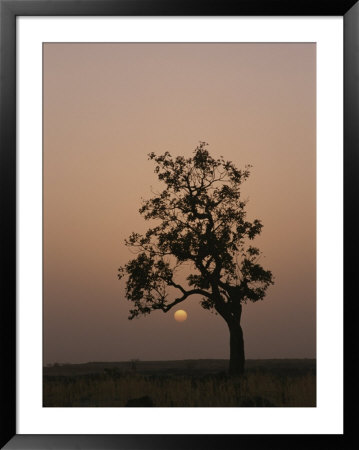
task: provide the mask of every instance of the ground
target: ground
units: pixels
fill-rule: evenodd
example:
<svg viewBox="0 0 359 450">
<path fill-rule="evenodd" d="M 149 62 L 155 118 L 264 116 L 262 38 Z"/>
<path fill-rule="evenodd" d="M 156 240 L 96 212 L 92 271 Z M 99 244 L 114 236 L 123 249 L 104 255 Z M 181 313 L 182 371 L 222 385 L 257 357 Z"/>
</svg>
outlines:
<svg viewBox="0 0 359 450">
<path fill-rule="evenodd" d="M 239 378 L 227 376 L 228 360 L 143 361 L 133 360 L 125 362 L 97 362 L 82 364 L 55 364 L 44 368 L 43 405 L 48 407 L 73 406 L 89 407 L 93 406 L 110 407 L 136 406 L 185 407 L 209 407 L 213 406 L 230 407 L 316 407 L 316 361 L 312 359 L 275 359 L 271 360 L 247 360 L 245 376 Z"/>
</svg>

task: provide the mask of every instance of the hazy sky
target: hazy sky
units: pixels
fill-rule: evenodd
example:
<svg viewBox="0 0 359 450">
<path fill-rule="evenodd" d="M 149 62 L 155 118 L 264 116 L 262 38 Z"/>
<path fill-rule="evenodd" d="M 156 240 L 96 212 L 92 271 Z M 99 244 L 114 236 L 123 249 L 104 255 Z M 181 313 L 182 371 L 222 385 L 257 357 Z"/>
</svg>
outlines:
<svg viewBox="0 0 359 450">
<path fill-rule="evenodd" d="M 132 359 L 153 360 L 229 357 L 229 334 L 224 319 L 200 308 L 198 297 L 192 297 L 166 314 L 159 311 L 132 321 L 127 319 L 131 304 L 124 296 L 124 282 L 117 279 L 117 269 L 133 257 L 123 240 L 133 231 L 144 232 L 149 225 L 138 212 L 142 198 L 150 198 L 152 189 L 159 186 L 147 155 L 151 152 L 190 156 L 199 141 L 208 141 L 210 154 L 234 161 L 239 168 L 253 164 L 251 175 L 242 190 L 245 198 L 249 198 L 248 219 L 260 218 L 264 226 L 262 233 L 254 242 L 264 253 L 262 265 L 273 272 L 276 280 L 263 301 L 243 306 L 242 320 L 247 358 L 315 357 L 316 347 L 315 325 L 316 321 L 316 178 L 316 44 L 44 44 L 44 363 L 62 362 L 113 361 Z M 187 310 L 188 320 L 177 324 L 172 314 L 179 308 Z"/>
</svg>

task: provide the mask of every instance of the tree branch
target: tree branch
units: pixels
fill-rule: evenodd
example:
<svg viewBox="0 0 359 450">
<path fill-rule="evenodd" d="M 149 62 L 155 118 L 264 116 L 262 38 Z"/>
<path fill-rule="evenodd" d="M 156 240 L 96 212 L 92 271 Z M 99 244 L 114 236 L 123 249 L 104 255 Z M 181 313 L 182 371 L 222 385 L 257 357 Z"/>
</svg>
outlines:
<svg viewBox="0 0 359 450">
<path fill-rule="evenodd" d="M 182 297 L 176 298 L 173 302 L 162 306 L 158 308 L 162 310 L 165 312 L 167 312 L 176 305 L 182 302 L 187 298 L 192 295 L 193 295 L 197 294 L 202 295 L 208 298 L 211 298 L 211 295 L 207 292 L 201 289 L 194 289 L 189 291 L 185 291 L 182 286 L 178 285 L 176 285 L 176 283 L 171 284 L 175 287 L 179 288 L 183 293 Z"/>
</svg>

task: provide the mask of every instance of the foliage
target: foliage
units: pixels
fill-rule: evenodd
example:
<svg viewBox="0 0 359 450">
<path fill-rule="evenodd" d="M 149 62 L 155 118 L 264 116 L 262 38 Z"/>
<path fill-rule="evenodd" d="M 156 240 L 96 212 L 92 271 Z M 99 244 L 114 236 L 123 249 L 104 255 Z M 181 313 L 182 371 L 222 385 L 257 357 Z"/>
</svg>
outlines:
<svg viewBox="0 0 359 450">
<path fill-rule="evenodd" d="M 244 170 L 238 170 L 231 161 L 225 161 L 222 157 L 215 159 L 209 154 L 206 142 L 201 142 L 190 159 L 182 156 L 173 157 L 167 152 L 160 156 L 153 153 L 149 154 L 149 159 L 155 162 L 155 172 L 160 180 L 165 184 L 165 189 L 144 202 L 139 211 L 145 219 L 155 221 L 155 225 L 144 234 L 132 233 L 125 244 L 138 252 L 136 257 L 119 269 L 119 279 L 127 275 L 126 296 L 134 305 L 130 312 L 130 320 L 141 314 L 147 314 L 154 310 L 169 311 L 172 307 L 185 300 L 191 295 L 200 294 L 203 309 L 215 309 L 228 323 L 240 313 L 242 303 L 248 301 L 255 302 L 264 298 L 268 286 L 273 283 L 272 273 L 259 265 L 260 251 L 249 243 L 261 232 L 262 226 L 260 220 L 247 221 L 245 208 L 246 203 L 241 196 L 241 185 L 248 178 L 250 166 L 246 166 Z M 186 280 L 187 284 L 179 283 L 178 275 L 183 264 L 190 264 L 191 271 Z M 177 292 L 176 298 L 171 302 L 169 288 Z"/>
</svg>

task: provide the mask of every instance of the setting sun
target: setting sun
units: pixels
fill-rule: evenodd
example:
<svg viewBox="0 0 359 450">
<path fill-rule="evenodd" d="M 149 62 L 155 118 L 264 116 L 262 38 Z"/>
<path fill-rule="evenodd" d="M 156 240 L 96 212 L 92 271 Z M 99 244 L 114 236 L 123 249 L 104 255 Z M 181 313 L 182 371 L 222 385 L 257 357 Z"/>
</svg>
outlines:
<svg viewBox="0 0 359 450">
<path fill-rule="evenodd" d="M 185 321 L 187 318 L 187 312 L 183 310 L 178 310 L 174 313 L 174 317 L 176 321 L 181 322 Z"/>
</svg>

